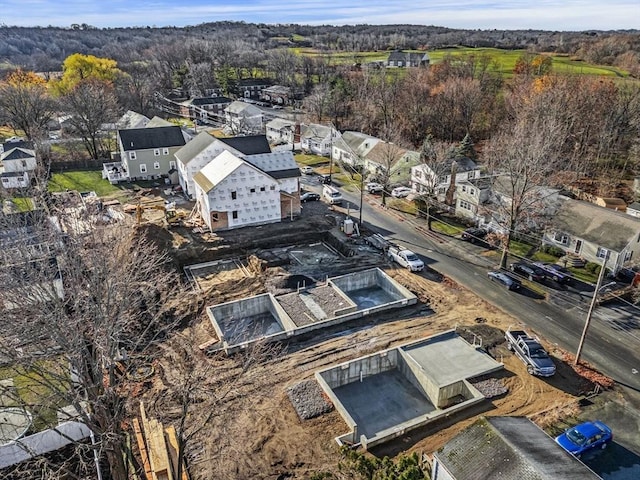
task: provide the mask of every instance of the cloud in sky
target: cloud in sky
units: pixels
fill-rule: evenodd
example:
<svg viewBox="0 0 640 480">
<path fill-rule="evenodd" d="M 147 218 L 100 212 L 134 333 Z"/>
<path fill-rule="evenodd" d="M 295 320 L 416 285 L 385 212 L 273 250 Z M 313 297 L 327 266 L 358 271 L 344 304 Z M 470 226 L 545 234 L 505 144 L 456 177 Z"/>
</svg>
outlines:
<svg viewBox="0 0 640 480">
<path fill-rule="evenodd" d="M 607 30 L 640 28 L 640 17 L 638 13 L 638 0 L 611 0 L 610 4 L 602 0 L 541 0 L 534 2 L 527 0 L 467 0 L 453 4 L 445 0 L 432 0 L 427 5 L 407 0 L 377 0 L 348 2 L 331 0 L 299 0 L 294 2 L 281 0 L 230 0 L 222 2 L 215 0 L 154 0 L 139 2 L 119 0 L 4 0 L 0 16 L 0 23 L 8 25 L 37 26 L 68 26 L 74 23 L 84 23 L 100 27 L 153 26 L 183 26 L 223 20 L 242 21 L 254 23 L 285 23 L 346 25 L 351 24 L 388 24 L 399 23 L 433 25 L 455 28 L 480 29 Z"/>
</svg>

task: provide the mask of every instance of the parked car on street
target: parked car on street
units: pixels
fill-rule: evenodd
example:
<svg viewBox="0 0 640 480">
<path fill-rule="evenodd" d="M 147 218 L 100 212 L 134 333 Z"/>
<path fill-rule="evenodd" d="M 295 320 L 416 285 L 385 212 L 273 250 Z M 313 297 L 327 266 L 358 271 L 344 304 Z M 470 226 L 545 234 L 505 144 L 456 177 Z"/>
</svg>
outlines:
<svg viewBox="0 0 640 480">
<path fill-rule="evenodd" d="M 412 251 L 398 245 L 393 245 L 388 248 L 387 253 L 388 257 L 395 262 L 413 272 L 421 272 L 424 268 L 424 262 Z"/>
<path fill-rule="evenodd" d="M 407 187 L 397 187 L 392 190 L 391 195 L 392 197 L 397 198 L 403 198 L 407 197 L 411 192 L 412 194 L 412 189 Z"/>
<path fill-rule="evenodd" d="M 546 277 L 550 278 L 556 282 L 561 283 L 567 282 L 571 278 L 571 273 L 568 269 L 557 264 L 552 263 L 548 262 L 536 262 L 532 264 L 542 269 L 545 273 Z"/>
<path fill-rule="evenodd" d="M 331 175 L 327 174 L 321 174 L 319 175 L 320 179 L 320 182 L 323 184 L 327 185 L 331 185 L 332 181 Z"/>
<path fill-rule="evenodd" d="M 489 280 L 498 282 L 504 285 L 509 290 L 518 290 L 521 286 L 521 282 L 517 279 L 501 271 L 489 271 L 488 276 Z"/>
<path fill-rule="evenodd" d="M 527 263 L 527 262 L 522 261 L 520 262 L 512 263 L 510 266 L 510 270 L 515 273 L 526 278 L 531 281 L 541 282 L 546 278 L 546 274 L 544 270 L 538 266 Z"/>
<path fill-rule="evenodd" d="M 313 168 L 310 166 L 304 166 L 300 168 L 301 172 L 302 173 L 306 175 L 313 174 L 314 172 Z"/>
<path fill-rule="evenodd" d="M 384 186 L 378 183 L 372 182 L 371 183 L 367 183 L 366 188 L 367 192 L 372 194 L 376 194 L 380 193 L 384 190 Z"/>
<path fill-rule="evenodd" d="M 611 429 L 606 425 L 599 421 L 588 421 L 568 429 L 563 433 L 554 439 L 557 443 L 568 452 L 578 457 L 587 452 L 596 449 L 605 449 L 613 439 L 613 435 Z"/>
<path fill-rule="evenodd" d="M 531 375 L 546 377 L 553 376 L 556 372 L 556 366 L 537 338 L 532 337 L 523 330 L 512 330 L 509 328 L 505 333 L 505 339 L 507 342 L 507 348 L 520 358 L 527 367 L 527 372 Z"/>
<path fill-rule="evenodd" d="M 316 193 L 312 192 L 306 192 L 300 195 L 300 200 L 301 202 L 316 201 L 320 200 L 320 195 Z"/>
<path fill-rule="evenodd" d="M 468 241 L 471 243 L 475 243 L 480 241 L 484 241 L 483 239 L 488 235 L 489 231 L 483 228 L 468 228 L 462 232 L 461 237 L 462 240 Z"/>
</svg>

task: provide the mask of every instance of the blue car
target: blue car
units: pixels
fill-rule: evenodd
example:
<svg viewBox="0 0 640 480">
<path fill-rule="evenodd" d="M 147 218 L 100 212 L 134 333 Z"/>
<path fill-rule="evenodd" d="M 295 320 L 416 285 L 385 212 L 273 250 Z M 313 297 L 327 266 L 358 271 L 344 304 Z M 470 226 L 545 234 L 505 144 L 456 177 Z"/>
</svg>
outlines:
<svg viewBox="0 0 640 480">
<path fill-rule="evenodd" d="M 555 441 L 568 452 L 578 457 L 587 452 L 596 449 L 605 449 L 609 443 L 613 440 L 613 435 L 611 429 L 606 425 L 598 420 L 593 422 L 586 422 L 570 428 L 556 438 Z"/>
</svg>

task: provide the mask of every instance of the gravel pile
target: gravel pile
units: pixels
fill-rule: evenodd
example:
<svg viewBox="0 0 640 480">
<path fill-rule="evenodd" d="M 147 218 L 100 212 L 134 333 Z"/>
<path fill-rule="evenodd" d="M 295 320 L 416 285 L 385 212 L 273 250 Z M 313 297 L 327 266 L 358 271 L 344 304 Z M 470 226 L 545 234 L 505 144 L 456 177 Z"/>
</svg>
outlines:
<svg viewBox="0 0 640 480">
<path fill-rule="evenodd" d="M 318 383 L 314 380 L 306 380 L 295 385 L 287 389 L 287 394 L 301 420 L 311 419 L 333 410 L 333 404 L 325 397 L 324 393 Z"/>
<path fill-rule="evenodd" d="M 508 388 L 504 386 L 502 380 L 495 378 L 487 378 L 489 379 L 475 380 L 470 380 L 470 383 L 484 395 L 488 399 L 502 395 L 508 393 Z"/>
</svg>

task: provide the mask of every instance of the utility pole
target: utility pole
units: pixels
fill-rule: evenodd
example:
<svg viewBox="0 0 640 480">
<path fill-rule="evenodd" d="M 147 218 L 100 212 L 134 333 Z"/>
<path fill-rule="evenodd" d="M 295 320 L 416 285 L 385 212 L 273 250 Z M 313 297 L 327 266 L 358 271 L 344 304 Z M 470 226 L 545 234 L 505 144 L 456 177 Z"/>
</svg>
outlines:
<svg viewBox="0 0 640 480">
<path fill-rule="evenodd" d="M 588 311 L 587 316 L 584 327 L 579 344 L 577 350 L 574 365 L 578 365 L 581 353 L 586 337 L 587 332 L 591 321 L 593 311 L 596 305 L 598 295 L 604 275 L 606 268 L 606 264 L 609 257 L 609 253 L 607 250 L 598 279 L 590 306 Z"/>
<path fill-rule="evenodd" d="M 359 224 L 361 228 L 362 226 L 363 207 L 364 189 L 364 171 L 361 171 L 360 174 L 361 177 L 360 182 L 360 201 L 359 220 Z"/>
</svg>

